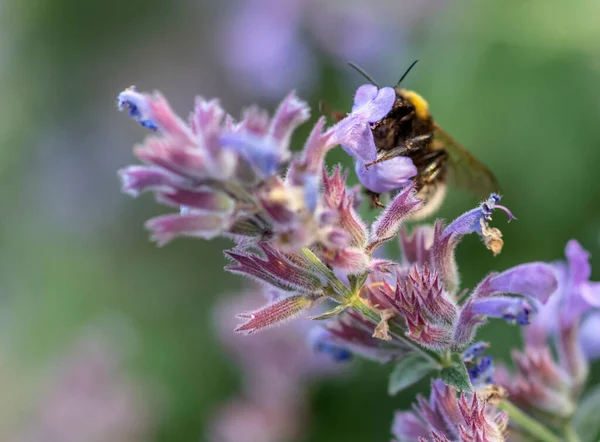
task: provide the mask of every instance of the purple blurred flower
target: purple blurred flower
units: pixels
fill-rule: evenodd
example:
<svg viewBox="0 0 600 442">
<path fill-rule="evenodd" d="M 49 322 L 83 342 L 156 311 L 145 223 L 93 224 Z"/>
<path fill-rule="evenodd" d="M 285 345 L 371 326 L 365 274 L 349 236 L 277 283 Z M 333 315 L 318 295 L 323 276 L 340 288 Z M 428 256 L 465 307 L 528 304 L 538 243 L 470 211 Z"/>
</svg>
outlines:
<svg viewBox="0 0 600 442">
<path fill-rule="evenodd" d="M 393 423 L 392 432 L 397 441 L 425 441 L 442 442 L 447 441 L 470 442 L 500 442 L 505 440 L 508 421 L 508 415 L 495 409 L 493 402 L 503 396 L 502 391 L 497 390 L 475 393 L 463 393 L 458 397 L 455 389 L 446 385 L 440 379 L 432 382 L 431 392 L 429 400 L 419 395 L 412 411 L 397 412 Z"/>
<path fill-rule="evenodd" d="M 600 300 L 600 291 L 597 284 L 589 281 L 591 270 L 589 263 L 589 254 L 573 239 L 567 244 L 565 252 L 567 259 L 566 263 L 553 263 L 552 267 L 557 277 L 558 285 L 548 302 L 540 308 L 531 325 L 524 329 L 525 346 L 523 351 L 512 351 L 517 374 L 512 374 L 504 367 L 499 367 L 497 381 L 508 390 L 513 401 L 526 411 L 533 413 L 542 412 L 546 415 L 568 418 L 574 413 L 577 401 L 589 372 L 589 357 L 595 354 L 587 336 L 598 335 L 598 322 L 594 323 L 594 314 L 583 317 L 597 307 Z M 586 335 L 580 336 L 579 330 L 583 322 Z M 583 345 L 589 346 L 586 353 Z M 555 347 L 557 356 L 553 356 Z"/>
<path fill-rule="evenodd" d="M 306 398 L 307 387 L 318 380 L 340 374 L 345 367 L 332 361 L 330 357 L 315 351 L 308 343 L 307 337 L 310 333 L 310 323 L 298 322 L 282 325 L 276 330 L 268 330 L 257 336 L 241 336 L 233 331 L 233 313 L 242 308 L 251 310 L 266 299 L 273 304 L 282 296 L 281 292 L 257 288 L 238 297 L 232 298 L 218 305 L 215 320 L 219 339 L 226 350 L 238 365 L 243 376 L 243 387 L 239 395 L 222 406 L 214 416 L 209 431 L 209 440 L 217 442 L 279 442 L 285 440 L 294 440 L 305 431 L 308 417 L 308 406 Z"/>
<path fill-rule="evenodd" d="M 600 358 L 600 311 L 594 311 L 585 318 L 580 328 L 580 342 L 584 353 L 587 359 L 591 361 L 596 360 Z"/>
<path fill-rule="evenodd" d="M 256 97 L 276 97 L 292 88 L 305 89 L 319 79 L 318 57 L 324 53 L 334 60 L 341 62 L 352 60 L 361 64 L 366 63 L 385 72 L 397 67 L 393 62 L 382 67 L 382 60 L 399 60 L 398 51 L 402 51 L 402 38 L 411 27 L 426 10 L 443 3 L 438 0 L 428 5 L 423 2 L 404 3 L 400 6 L 394 2 L 376 1 L 369 4 L 292 0 L 231 0 L 223 2 L 225 9 L 221 21 L 217 23 L 218 41 L 218 53 L 234 87 Z M 347 68 L 348 75 L 354 75 Z"/>
<path fill-rule="evenodd" d="M 10 439 L 11 442 L 45 442 L 50 441 L 73 442 L 139 442 L 147 440 L 153 429 L 153 411 L 149 407 L 148 399 L 140 388 L 124 376 L 122 364 L 115 353 L 115 348 L 108 345 L 104 337 L 93 336 L 82 339 L 60 363 L 54 376 L 49 380 L 46 393 L 40 400 L 34 415 L 28 419 L 26 427 L 17 435 Z"/>
</svg>

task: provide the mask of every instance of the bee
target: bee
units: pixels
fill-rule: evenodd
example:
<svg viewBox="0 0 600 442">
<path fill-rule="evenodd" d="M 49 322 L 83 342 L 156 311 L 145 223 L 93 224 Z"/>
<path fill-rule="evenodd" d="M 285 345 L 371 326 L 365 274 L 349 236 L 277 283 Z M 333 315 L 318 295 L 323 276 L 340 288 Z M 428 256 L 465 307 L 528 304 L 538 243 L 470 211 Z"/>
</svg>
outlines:
<svg viewBox="0 0 600 442">
<path fill-rule="evenodd" d="M 448 183 L 466 189 L 479 198 L 487 198 L 491 192 L 499 192 L 499 184 L 491 170 L 455 140 L 435 122 L 431 115 L 427 101 L 416 92 L 400 88 L 401 83 L 417 61 L 415 61 L 402 76 L 394 88 L 396 95 L 395 101 L 390 111 L 385 117 L 371 125 L 372 132 L 377 150 L 377 159 L 364 166 L 368 168 L 375 164 L 384 162 L 398 156 L 405 156 L 411 159 L 417 170 L 417 174 L 413 177 L 418 195 L 425 203 L 423 207 L 416 215 L 417 219 L 425 218 L 436 211 L 444 200 Z M 380 200 L 380 194 L 367 191 L 373 206 L 384 207 Z M 354 64 L 349 64 L 373 84 L 380 88 L 364 71 Z"/>
</svg>

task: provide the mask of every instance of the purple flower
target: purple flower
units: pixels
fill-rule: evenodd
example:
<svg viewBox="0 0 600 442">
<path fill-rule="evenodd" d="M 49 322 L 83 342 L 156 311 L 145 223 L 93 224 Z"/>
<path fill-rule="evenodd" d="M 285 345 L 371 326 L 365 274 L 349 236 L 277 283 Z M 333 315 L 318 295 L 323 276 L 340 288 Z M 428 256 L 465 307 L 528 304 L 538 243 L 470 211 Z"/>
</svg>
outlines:
<svg viewBox="0 0 600 442">
<path fill-rule="evenodd" d="M 575 411 L 577 401 L 589 372 L 589 359 L 593 354 L 593 340 L 597 340 L 598 326 L 592 313 L 584 319 L 584 316 L 598 306 L 600 295 L 597 283 L 589 281 L 591 270 L 589 263 L 589 254 L 573 239 L 566 246 L 567 263 L 556 263 L 549 265 L 557 277 L 557 287 L 545 305 L 538 306 L 539 310 L 530 325 L 524 329 L 525 346 L 523 351 L 513 351 L 515 374 L 500 366 L 496 380 L 508 390 L 513 401 L 523 409 L 531 413 L 543 412 L 550 419 L 554 416 L 562 418 L 570 418 Z M 532 285 L 529 290 L 534 292 L 538 288 Z M 580 325 L 585 333 L 580 335 Z"/>
<path fill-rule="evenodd" d="M 539 347 L 526 346 L 523 351 L 513 350 L 512 357 L 515 367 L 515 372 L 512 372 L 502 365 L 496 368 L 495 379 L 496 383 L 508 391 L 511 401 L 522 409 L 532 413 L 541 412 L 549 416 L 556 416 L 562 418 L 569 418 L 575 410 L 575 391 L 573 387 L 573 380 L 569 373 L 554 360 L 550 346 Z"/>
<path fill-rule="evenodd" d="M 163 216 L 149 221 L 146 226 L 153 232 L 152 237 L 161 245 L 179 236 L 191 236 L 209 239 L 219 235 L 248 236 L 275 235 L 276 241 L 288 246 L 299 244 L 308 245 L 328 238 L 333 227 L 322 224 L 320 180 L 326 154 L 334 145 L 331 131 L 323 132 L 324 119 L 317 123 L 306 144 L 303 154 L 293 159 L 286 178 L 280 176 L 281 169 L 291 157 L 289 146 L 291 137 L 296 128 L 309 118 L 309 108 L 292 93 L 285 98 L 271 119 L 265 112 L 255 107 L 246 110 L 241 121 L 235 122 L 220 106 L 217 100 L 197 99 L 195 109 L 188 124 L 175 115 L 160 94 L 147 95 L 130 88 L 118 95 L 120 108 L 128 108 L 131 116 L 145 125 L 156 129 L 156 135 L 147 138 L 143 144 L 135 148 L 135 154 L 147 165 L 143 166 L 131 166 L 120 171 L 124 191 L 135 196 L 145 191 L 154 192 L 158 201 L 181 209 L 180 213 Z"/>
<path fill-rule="evenodd" d="M 491 356 L 484 356 L 484 352 L 489 346 L 489 344 L 484 342 L 476 342 L 468 347 L 461 355 L 461 357 L 467 368 L 471 382 L 476 390 L 480 390 L 493 383 L 494 364 Z"/>
<path fill-rule="evenodd" d="M 497 399 L 503 395 L 502 391 L 474 393 L 463 393 L 458 397 L 455 389 L 446 385 L 440 379 L 432 382 L 430 398 L 428 400 L 422 396 L 418 396 L 412 411 L 397 412 L 393 423 L 392 432 L 398 442 L 408 440 L 430 441 L 437 442 L 447 441 L 470 442 L 474 441 L 487 442 L 497 442 L 505 440 L 505 433 L 508 422 L 508 415 L 504 412 L 498 412 L 492 404 L 492 399 Z"/>
<path fill-rule="evenodd" d="M 553 268 L 557 276 L 558 286 L 547 305 L 543 307 L 530 327 L 526 330 L 525 337 L 526 341 L 529 345 L 543 347 L 550 341 L 555 341 L 559 351 L 560 365 L 566 368 L 573 378 L 576 384 L 583 385 L 588 374 L 589 366 L 579 335 L 579 328 L 583 321 L 584 316 L 598 308 L 600 304 L 600 283 L 590 282 L 591 268 L 589 262 L 589 253 L 583 249 L 577 241 L 572 240 L 567 243 L 565 251 L 567 262 L 554 263 Z"/>
<path fill-rule="evenodd" d="M 591 361 L 597 360 L 600 356 L 600 339 L 597 338 L 600 336 L 600 311 L 595 311 L 585 318 L 580 328 L 580 344 L 587 359 Z"/>
<path fill-rule="evenodd" d="M 370 123 L 374 123 L 384 118 L 390 111 L 395 101 L 396 94 L 393 88 L 387 87 L 379 89 L 375 86 L 368 84 L 359 87 L 356 92 L 354 102 L 351 113 L 333 128 L 337 143 L 341 144 L 344 149 L 349 155 L 367 162 L 375 161 L 377 157 L 377 151 L 372 132 Z"/>
<path fill-rule="evenodd" d="M 410 158 L 399 156 L 380 163 L 372 164 L 368 168 L 365 166 L 366 162 L 359 158 L 356 159 L 355 167 L 355 171 L 362 185 L 371 191 L 377 193 L 383 193 L 392 191 L 403 187 L 410 183 L 412 178 L 417 174 L 417 169 Z"/>
<path fill-rule="evenodd" d="M 529 263 L 514 267 L 503 272 L 489 274 L 464 301 L 458 303 L 458 272 L 454 259 L 454 249 L 465 234 L 475 232 L 485 237 L 484 231 L 496 230 L 495 236 L 501 235 L 499 230 L 488 226 L 492 211 L 496 206 L 497 199 L 493 196 L 479 207 L 458 218 L 444 230 L 442 222 L 438 222 L 435 230 L 419 227 L 410 238 L 404 233 L 401 237 L 405 258 L 402 264 L 389 263 L 384 266 L 373 266 L 365 285 L 361 291 L 361 299 L 382 317 L 373 335 L 396 341 L 395 335 L 377 332 L 391 328 L 421 346 L 434 351 L 451 350 L 463 350 L 472 340 L 478 327 L 486 322 L 488 317 L 503 318 L 509 322 L 524 325 L 529 323 L 529 319 L 556 289 L 556 277 L 551 266 L 544 263 Z M 398 230 L 396 225 L 390 233 L 385 233 L 387 224 L 385 212 L 373 226 L 371 234 L 376 234 L 383 238 L 389 238 Z M 401 207 L 407 207 L 409 187 L 400 193 L 386 211 L 393 212 L 396 202 L 405 199 Z"/>
<path fill-rule="evenodd" d="M 377 150 L 372 133 L 371 124 L 383 119 L 391 110 L 396 98 L 396 94 L 393 88 L 385 87 L 380 89 L 372 85 L 361 85 L 356 92 L 352 112 L 345 118 L 332 128 L 335 140 L 341 145 L 347 153 L 356 159 L 356 173 L 361 183 L 368 189 L 377 193 L 383 193 L 403 187 L 409 183 L 411 178 L 416 175 L 417 169 L 408 157 L 397 157 L 388 161 L 370 165 L 367 169 L 366 164 L 371 163 L 377 159 Z"/>
</svg>

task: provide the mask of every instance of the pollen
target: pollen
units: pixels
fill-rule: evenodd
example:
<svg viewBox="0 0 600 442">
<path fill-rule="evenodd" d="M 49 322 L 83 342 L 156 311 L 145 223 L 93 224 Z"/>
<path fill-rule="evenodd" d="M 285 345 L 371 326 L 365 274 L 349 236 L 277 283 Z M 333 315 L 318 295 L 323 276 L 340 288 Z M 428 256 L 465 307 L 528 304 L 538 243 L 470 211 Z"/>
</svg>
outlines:
<svg viewBox="0 0 600 442">
<path fill-rule="evenodd" d="M 497 256 L 501 251 L 503 247 L 502 232 L 497 228 L 490 228 L 484 218 L 481 218 L 480 221 L 483 239 L 486 246 L 492 252 L 494 256 Z"/>
</svg>

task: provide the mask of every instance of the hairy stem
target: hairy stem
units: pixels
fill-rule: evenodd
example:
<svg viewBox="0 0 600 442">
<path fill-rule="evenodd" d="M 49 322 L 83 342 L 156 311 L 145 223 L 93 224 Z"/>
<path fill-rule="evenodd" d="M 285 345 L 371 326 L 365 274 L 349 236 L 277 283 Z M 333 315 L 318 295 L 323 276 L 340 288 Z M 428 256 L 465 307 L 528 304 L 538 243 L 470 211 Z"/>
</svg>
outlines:
<svg viewBox="0 0 600 442">
<path fill-rule="evenodd" d="M 564 432 L 565 440 L 568 442 L 580 442 L 580 438 L 578 434 L 576 432 L 572 424 L 570 423 L 564 427 Z"/>
<path fill-rule="evenodd" d="M 334 274 L 332 270 L 325 265 L 310 249 L 303 247 L 301 251 L 311 268 L 325 278 L 331 288 L 330 296 L 336 301 L 343 304 L 347 304 L 350 301 L 352 294 L 347 286 Z"/>
<path fill-rule="evenodd" d="M 542 424 L 525 413 L 513 404 L 507 400 L 503 400 L 498 404 L 498 408 L 507 412 L 509 416 L 510 421 L 518 425 L 526 432 L 541 442 L 560 442 L 563 440 L 556 435 Z"/>
</svg>

